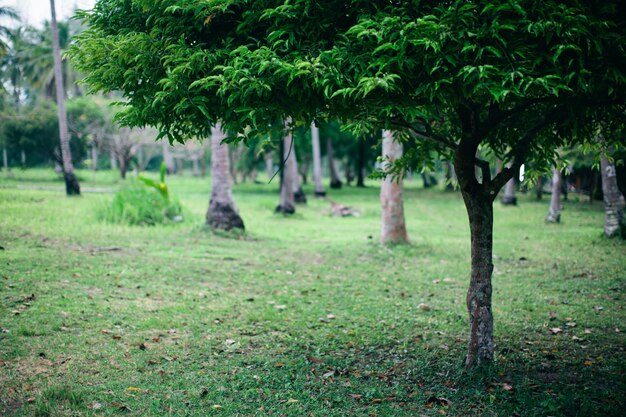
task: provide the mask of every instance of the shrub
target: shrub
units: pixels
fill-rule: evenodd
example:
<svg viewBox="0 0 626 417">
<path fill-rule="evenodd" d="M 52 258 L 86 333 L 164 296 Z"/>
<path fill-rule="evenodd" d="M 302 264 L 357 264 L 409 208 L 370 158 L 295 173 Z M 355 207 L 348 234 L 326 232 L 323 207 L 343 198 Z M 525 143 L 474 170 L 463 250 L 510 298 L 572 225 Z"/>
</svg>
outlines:
<svg viewBox="0 0 626 417">
<path fill-rule="evenodd" d="M 182 209 L 180 204 L 177 200 L 170 198 L 166 199 L 156 190 L 145 186 L 136 182 L 131 182 L 118 191 L 111 203 L 101 208 L 98 213 L 98 217 L 102 220 L 114 223 L 123 223 L 133 225 L 152 225 L 164 223 L 178 222 L 182 220 Z"/>
</svg>

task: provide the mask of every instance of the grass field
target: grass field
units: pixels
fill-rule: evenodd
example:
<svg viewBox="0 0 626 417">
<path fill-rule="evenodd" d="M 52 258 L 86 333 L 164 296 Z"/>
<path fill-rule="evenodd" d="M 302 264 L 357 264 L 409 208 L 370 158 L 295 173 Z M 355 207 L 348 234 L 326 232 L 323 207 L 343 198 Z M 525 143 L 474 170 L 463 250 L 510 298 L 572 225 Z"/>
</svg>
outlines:
<svg viewBox="0 0 626 417">
<path fill-rule="evenodd" d="M 58 176 L 46 170 L 13 171 L 11 177 L 0 176 L 0 373 L 0 415 L 33 416 L 121 415 L 144 416 L 442 416 L 618 416 L 626 409 L 625 317 L 626 243 L 602 238 L 603 213 L 601 203 L 567 201 L 560 225 L 545 225 L 548 201 L 534 202 L 531 195 L 521 195 L 519 207 L 495 206 L 495 237 L 494 308 L 497 358 L 493 367 L 468 373 L 462 367 L 467 337 L 465 293 L 469 277 L 469 229 L 460 195 L 421 188 L 421 182 L 408 182 L 405 203 L 411 246 L 381 247 L 377 242 L 379 230 L 378 190 L 373 181 L 367 189 L 346 188 L 329 193 L 331 199 L 362 211 L 361 218 L 335 218 L 328 216 L 329 202 L 312 198 L 290 218 L 272 214 L 278 199 L 276 184 L 246 184 L 235 186 L 234 194 L 248 231 L 243 235 L 215 233 L 202 226 L 210 188 L 209 178 L 174 177 L 167 181 L 184 206 L 184 223 L 152 227 L 134 227 L 99 223 L 96 208 L 113 198 L 111 192 L 87 193 L 78 198 L 66 198 Z M 120 186 L 115 173 L 81 171 L 82 187 L 106 191 Z"/>
</svg>

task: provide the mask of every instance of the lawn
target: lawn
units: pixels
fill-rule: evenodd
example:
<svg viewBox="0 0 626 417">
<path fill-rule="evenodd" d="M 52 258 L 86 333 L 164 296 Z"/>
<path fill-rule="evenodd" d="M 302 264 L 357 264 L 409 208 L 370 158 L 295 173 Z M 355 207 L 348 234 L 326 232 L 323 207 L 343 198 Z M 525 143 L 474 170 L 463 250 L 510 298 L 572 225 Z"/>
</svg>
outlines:
<svg viewBox="0 0 626 417">
<path fill-rule="evenodd" d="M 184 205 L 184 223 L 141 228 L 107 224 L 96 219 L 97 208 L 112 199 L 111 191 L 120 185 L 115 173 L 79 171 L 83 189 L 96 191 L 77 198 L 64 197 L 62 180 L 47 170 L 16 170 L 0 181 L 0 415 L 31 416 L 121 415 L 138 416 L 442 416 L 618 416 L 626 407 L 625 319 L 626 243 L 602 237 L 603 214 L 601 202 L 590 204 L 570 194 L 559 225 L 544 225 L 548 201 L 534 202 L 532 193 L 520 195 L 518 208 L 495 205 L 495 236 L 494 308 L 497 358 L 493 366 L 470 373 L 462 369 L 468 329 L 464 295 L 469 281 L 469 228 L 460 194 L 421 188 L 421 181 L 408 181 L 405 204 L 411 246 L 382 247 L 378 244 L 379 216 L 378 188 L 373 181 L 364 189 L 331 190 L 328 198 L 360 210 L 360 218 L 330 218 L 328 201 L 313 199 L 309 185 L 309 203 L 290 218 L 272 213 L 278 199 L 276 183 L 235 185 L 234 195 L 247 229 L 243 235 L 212 232 L 203 226 L 211 179 L 179 176 L 168 179 L 170 190 Z"/>
</svg>

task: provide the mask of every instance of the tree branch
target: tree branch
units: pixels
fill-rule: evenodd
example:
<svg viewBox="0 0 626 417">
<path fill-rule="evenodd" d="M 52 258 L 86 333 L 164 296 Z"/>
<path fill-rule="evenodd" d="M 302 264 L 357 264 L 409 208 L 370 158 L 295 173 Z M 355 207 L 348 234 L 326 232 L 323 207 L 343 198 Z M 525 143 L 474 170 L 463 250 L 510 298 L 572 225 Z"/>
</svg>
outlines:
<svg viewBox="0 0 626 417">
<path fill-rule="evenodd" d="M 411 124 L 403 120 L 397 119 L 392 119 L 391 124 L 401 128 L 407 129 L 411 133 L 418 138 L 426 140 L 441 145 L 454 151 L 456 151 L 457 147 L 458 147 L 456 143 L 450 140 L 435 134 L 432 131 L 429 124 L 424 122 L 424 126 L 427 127 L 426 131 L 421 131 Z"/>
<path fill-rule="evenodd" d="M 511 165 L 502 169 L 493 180 L 490 186 L 490 194 L 495 200 L 495 197 L 500 190 L 513 176 L 520 168 L 525 158 L 529 151 L 532 141 L 541 130 L 550 124 L 554 122 L 554 118 L 561 108 L 555 107 L 542 118 L 523 135 L 512 150 L 513 158 Z"/>
</svg>

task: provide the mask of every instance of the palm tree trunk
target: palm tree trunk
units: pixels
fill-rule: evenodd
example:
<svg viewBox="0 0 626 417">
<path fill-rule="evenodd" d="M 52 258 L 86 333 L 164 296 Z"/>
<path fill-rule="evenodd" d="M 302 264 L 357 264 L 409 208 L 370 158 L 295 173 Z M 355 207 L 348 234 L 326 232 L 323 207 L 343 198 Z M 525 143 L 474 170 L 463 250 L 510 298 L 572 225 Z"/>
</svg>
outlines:
<svg viewBox="0 0 626 417">
<path fill-rule="evenodd" d="M 548 214 L 546 218 L 546 222 L 555 223 L 560 223 L 560 214 L 561 208 L 560 204 L 561 190 L 561 173 L 559 169 L 553 168 L 552 173 L 552 192 L 550 205 Z"/>
<path fill-rule="evenodd" d="M 313 164 L 313 174 L 315 186 L 315 197 L 324 197 L 326 194 L 322 181 L 321 157 L 319 137 L 319 128 L 313 122 L 311 125 L 312 142 Z"/>
<path fill-rule="evenodd" d="M 602 156 L 601 161 L 602 186 L 605 214 L 604 234 L 609 238 L 621 235 L 622 237 L 626 237 L 626 221 L 624 218 L 624 212 L 621 198 L 621 194 L 617 183 L 616 166 L 610 162 L 606 156 Z"/>
<path fill-rule="evenodd" d="M 408 237 L 405 224 L 403 205 L 403 179 L 401 174 L 398 178 L 393 179 L 389 175 L 382 181 L 380 195 L 382 211 L 382 221 L 380 242 L 384 244 L 389 243 L 408 243 Z M 384 160 L 388 159 L 390 163 L 402 156 L 402 144 L 393 139 L 392 131 L 383 131 L 382 153 Z"/>
<path fill-rule="evenodd" d="M 294 187 L 297 174 L 295 163 L 295 156 L 293 152 L 293 136 L 291 130 L 288 131 L 283 140 L 283 162 L 284 160 L 280 200 L 279 204 L 274 211 L 285 214 L 291 214 L 295 213 Z M 288 119 L 285 122 L 285 126 L 288 130 Z"/>
<path fill-rule="evenodd" d="M 515 188 L 516 184 L 515 180 L 515 176 L 509 180 L 505 185 L 504 190 L 504 194 L 501 199 L 501 203 L 504 205 L 517 205 L 517 199 L 515 195 Z"/>
<path fill-rule="evenodd" d="M 294 195 L 294 200 L 296 203 L 303 204 L 307 202 L 306 196 L 302 188 L 302 184 L 300 180 L 296 151 L 295 142 L 293 142 L 292 147 L 291 153 L 293 157 L 293 163 L 295 172 L 294 179 L 293 189 Z"/>
<path fill-rule="evenodd" d="M 211 142 L 212 150 L 211 165 L 212 181 L 212 186 L 210 202 L 206 217 L 206 223 L 215 228 L 226 230 L 230 230 L 234 228 L 244 229 L 244 224 L 232 197 L 231 184 L 230 162 L 228 145 L 220 143 L 226 136 L 222 131 L 219 125 L 212 128 Z"/>
<path fill-rule="evenodd" d="M 98 167 L 98 148 L 97 144 L 94 140 L 92 143 L 91 149 L 92 169 L 94 172 L 97 171 Z"/>
<path fill-rule="evenodd" d="M 341 189 L 342 183 L 339 177 L 338 173 L 333 156 L 332 141 L 330 137 L 327 140 L 327 155 L 330 173 L 330 188 L 337 189 Z"/>
<path fill-rule="evenodd" d="M 9 172 L 10 170 L 8 162 L 8 155 L 6 146 L 4 147 L 3 148 L 3 165 L 5 172 Z"/>
<path fill-rule="evenodd" d="M 69 142 L 69 136 L 67 124 L 67 116 L 65 107 L 64 86 L 62 74 L 62 65 L 60 52 L 59 37 L 54 0 L 50 0 L 51 14 L 51 22 L 53 49 L 55 81 L 59 123 L 60 141 L 63 169 L 66 186 L 66 195 L 80 195 L 80 187 L 77 179 L 74 173 Z"/>
</svg>

